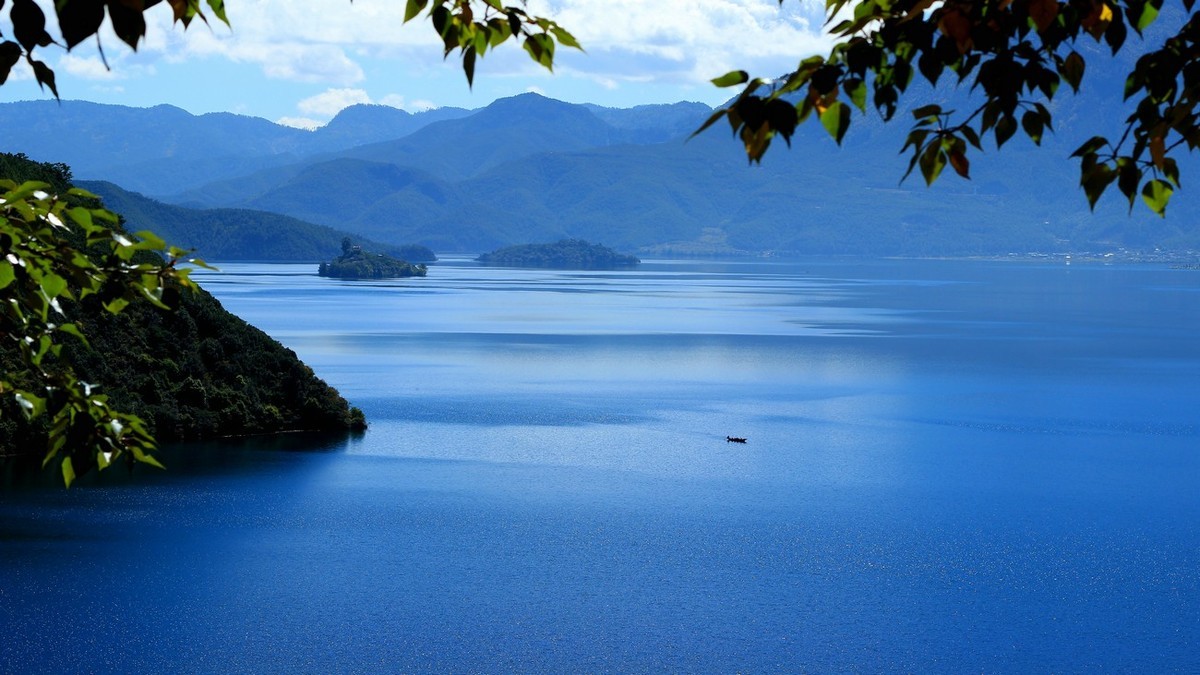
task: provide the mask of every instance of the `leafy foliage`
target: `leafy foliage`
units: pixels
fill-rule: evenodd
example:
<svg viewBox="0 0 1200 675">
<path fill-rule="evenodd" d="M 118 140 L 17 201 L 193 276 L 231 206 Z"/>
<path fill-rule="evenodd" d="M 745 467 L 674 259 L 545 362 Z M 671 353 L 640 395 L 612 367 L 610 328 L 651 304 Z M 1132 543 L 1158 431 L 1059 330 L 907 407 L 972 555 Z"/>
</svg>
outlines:
<svg viewBox="0 0 1200 675">
<path fill-rule="evenodd" d="M 170 247 L 149 232 L 130 237 L 117 226 L 117 216 L 95 205 L 94 195 L 69 186 L 70 171 L 63 165 L 32 165 L 21 156 L 2 155 L 0 181 L 0 249 L 6 253 L 0 263 L 0 289 L 4 302 L 0 307 L 0 339 L 5 350 L 11 350 L 0 380 L 0 392 L 29 422 L 46 415 L 49 421 L 45 465 L 57 459 L 67 486 L 77 474 L 76 464 L 93 464 L 103 469 L 118 458 L 158 465 L 151 454 L 155 443 L 140 418 L 114 409 L 96 386 L 78 375 L 64 352 L 65 342 L 76 341 L 85 346 L 89 344 L 73 306 L 89 302 L 96 310 L 116 315 L 135 301 L 166 309 L 164 294 L 168 289 L 194 289 L 188 270 L 179 267 L 184 251 Z M 24 180 L 33 173 L 47 180 Z M 168 253 L 165 263 L 155 252 Z"/>
<path fill-rule="evenodd" d="M 578 49 L 582 48 L 571 34 L 551 19 L 531 15 L 521 6 L 506 6 L 499 0 L 407 0 L 404 22 L 408 22 L 426 11 L 434 28 L 443 40 L 445 57 L 457 50 L 461 57 L 463 69 L 469 85 L 473 83 L 476 58 L 512 38 L 518 39 L 531 59 L 548 69 L 552 69 L 557 44 Z"/>
<path fill-rule="evenodd" d="M 427 269 L 424 264 L 413 264 L 380 254 L 366 252 L 359 246 L 352 244 L 350 238 L 344 238 L 342 245 L 343 254 L 328 263 L 320 263 L 318 270 L 319 276 L 338 278 L 361 279 L 401 278 L 416 276 L 426 276 Z M 433 253 L 422 247 L 414 247 L 413 250 L 424 256 L 424 252 Z"/>
<path fill-rule="evenodd" d="M 639 259 L 633 256 L 620 254 L 610 248 L 576 239 L 566 239 L 550 244 L 529 244 L 505 247 L 479 256 L 476 261 L 488 265 L 523 267 L 595 270 L 628 267 L 640 263 Z"/>
<path fill-rule="evenodd" d="M 970 178 L 969 148 L 982 149 L 981 140 L 990 134 L 999 149 L 1020 130 L 1037 145 L 1054 120 L 1048 105 L 1064 81 L 1076 92 L 1081 86 L 1087 66 L 1077 41 L 1089 38 L 1108 46 L 1114 56 L 1124 48 L 1130 32 L 1140 34 L 1158 18 L 1163 0 L 954 0 L 937 3 L 927 0 L 826 0 L 826 13 L 838 42 L 827 57 L 815 56 L 801 61 L 796 70 L 778 79 L 751 78 L 745 71 L 734 71 L 712 80 L 719 87 L 746 85 L 731 104 L 714 112 L 700 131 L 725 118 L 741 141 L 751 162 L 759 162 L 776 135 L 789 142 L 799 122 L 814 117 L 840 145 L 851 123 L 851 107 L 865 111 L 868 98 L 886 121 L 896 114 L 900 98 L 918 72 L 934 86 L 944 74 L 983 92 L 984 103 L 964 114 L 929 103 L 913 110 L 915 123 L 901 152 L 910 151 L 909 173 L 918 168 L 927 183 L 933 183 L 948 164 L 960 177 Z M 1080 181 L 1091 207 L 1114 181 L 1132 206 L 1139 192 L 1149 209 L 1162 216 L 1171 194 L 1180 184 L 1177 160 L 1170 154 L 1181 146 L 1193 151 L 1200 143 L 1196 109 L 1200 92 L 1200 20 L 1194 14 L 1160 46 L 1141 55 L 1125 82 L 1124 97 L 1136 100 L 1136 110 L 1124 120 L 1124 130 L 1115 142 L 1097 135 L 1078 148 L 1072 156 L 1080 158 Z M 1181 0 L 1185 11 L 1192 12 L 1194 0 Z"/>
<path fill-rule="evenodd" d="M 34 163 L 16 155 L 0 155 L 0 190 L 0 244 L 7 253 L 0 263 L 0 288 L 6 301 L 0 313 L 0 374 L 0 456 L 23 461 L 45 448 L 43 465 L 57 461 L 66 484 L 92 468 L 103 469 L 120 459 L 159 465 L 153 455 L 154 441 L 295 430 L 355 429 L 365 426 L 363 416 L 277 342 L 225 311 L 178 266 L 180 250 L 167 249 L 171 257 L 165 262 L 155 252 L 166 247 L 153 237 L 131 238 L 117 225 L 117 215 L 98 207 L 89 193 L 70 187 L 67 167 Z"/>
</svg>

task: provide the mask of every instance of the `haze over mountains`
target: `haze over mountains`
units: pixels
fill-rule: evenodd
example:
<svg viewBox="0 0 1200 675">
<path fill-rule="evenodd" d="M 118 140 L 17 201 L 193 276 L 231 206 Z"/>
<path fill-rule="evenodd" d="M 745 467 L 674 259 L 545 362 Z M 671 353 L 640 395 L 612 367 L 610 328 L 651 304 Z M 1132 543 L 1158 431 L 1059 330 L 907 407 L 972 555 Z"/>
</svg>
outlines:
<svg viewBox="0 0 1200 675">
<path fill-rule="evenodd" d="M 631 252 L 679 254 L 796 253 L 895 255 L 957 255 L 1200 247 L 1189 184 L 1197 162 L 1181 161 L 1185 188 L 1176 194 L 1164 221 L 1137 204 L 1131 216 L 1114 188 L 1092 214 L 1078 185 L 1077 164 L 1065 158 L 1086 137 L 1118 128 L 1095 101 L 1061 94 L 1053 107 L 1057 128 L 1040 149 L 1020 136 L 999 152 L 973 153 L 970 182 L 947 174 L 931 189 L 917 175 L 900 184 L 908 159 L 897 154 L 912 118 L 903 113 L 886 126 L 874 114 L 856 115 L 844 147 L 837 147 L 818 124 L 802 124 L 788 151 L 780 139 L 760 166 L 749 166 L 724 122 L 687 141 L 711 111 L 702 104 L 684 103 L 619 110 L 565 103 L 526 93 L 474 111 L 445 109 L 413 114 L 380 106 L 353 106 L 317 131 L 296 130 L 259 119 L 223 114 L 195 116 L 168 106 L 140 109 L 67 101 L 0 104 L 0 147 L 40 160 L 69 163 L 79 179 L 101 180 L 183 207 L 271 212 L 391 244 L 420 243 L 440 252 L 478 252 L 513 244 L 579 238 Z M 247 218 L 247 229 L 267 228 L 261 217 Z M 181 218 L 184 212 L 159 209 L 158 218 Z M 952 91 L 945 99 L 951 105 L 966 94 Z M 290 227 L 274 223 L 270 238 Z"/>
</svg>

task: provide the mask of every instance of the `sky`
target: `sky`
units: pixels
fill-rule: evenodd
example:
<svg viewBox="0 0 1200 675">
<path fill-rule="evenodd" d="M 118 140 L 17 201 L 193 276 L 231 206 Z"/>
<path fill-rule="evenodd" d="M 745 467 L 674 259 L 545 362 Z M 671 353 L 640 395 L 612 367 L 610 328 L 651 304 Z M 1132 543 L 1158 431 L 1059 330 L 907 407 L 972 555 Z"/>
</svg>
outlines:
<svg viewBox="0 0 1200 675">
<path fill-rule="evenodd" d="M 559 49 L 553 74 L 537 66 L 513 40 L 478 61 L 473 88 L 469 88 L 456 53 L 443 61 L 441 42 L 426 18 L 403 25 L 404 0 L 226 0 L 230 28 L 212 18 L 208 27 L 197 20 L 186 30 L 173 24 L 167 2 L 147 10 L 147 36 L 135 53 L 106 29 L 99 41 L 87 40 L 68 52 L 57 44 L 34 53 L 54 69 L 61 98 L 143 107 L 168 103 L 196 114 L 223 111 L 254 116 L 308 129 L 325 123 L 346 106 L 358 103 L 386 104 L 412 112 L 437 107 L 481 108 L 500 98 L 531 91 L 564 101 L 624 108 L 640 104 L 697 101 L 716 106 L 737 91 L 713 87 L 709 80 L 737 68 L 758 76 L 775 76 L 792 70 L 802 58 L 827 51 L 830 43 L 822 33 L 824 0 L 700 0 L 528 0 L 529 12 L 555 19 L 578 38 L 585 51 Z M 49 98 L 23 61 L 0 90 L 0 102 Z M 0 33 L 12 36 L 6 11 L 0 19 Z M 37 0 L 52 18 L 53 0 Z M 57 38 L 55 25 L 47 28 Z"/>
</svg>

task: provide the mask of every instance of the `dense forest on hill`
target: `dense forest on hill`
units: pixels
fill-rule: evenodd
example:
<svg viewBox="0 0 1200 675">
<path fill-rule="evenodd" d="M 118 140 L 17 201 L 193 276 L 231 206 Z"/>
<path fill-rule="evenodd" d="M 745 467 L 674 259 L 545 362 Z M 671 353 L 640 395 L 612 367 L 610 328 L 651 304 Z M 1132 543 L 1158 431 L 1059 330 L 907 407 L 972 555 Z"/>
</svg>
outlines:
<svg viewBox="0 0 1200 675">
<path fill-rule="evenodd" d="M 64 354 L 84 381 L 100 384 L 114 408 L 139 415 L 159 441 L 306 430 L 322 431 L 362 429 L 366 424 L 362 414 L 302 363 L 291 350 L 227 311 L 207 291 L 190 292 L 168 289 L 163 300 L 175 309 L 167 312 L 139 302 L 115 316 L 104 310 L 94 296 L 64 308 L 90 341 L 90 347 L 69 341 Z M 0 454 L 39 458 L 46 446 L 44 426 L 27 423 L 9 397 L 0 402 Z M 16 181 L 37 180 L 50 183 L 60 194 L 69 187 L 70 171 L 66 165 L 34 163 L 18 155 L 0 154 L 0 176 Z M 14 332 L 0 326 L 0 368 L 19 381 Z"/>
<path fill-rule="evenodd" d="M 576 239 L 564 239 L 552 244 L 528 244 L 505 247 L 479 256 L 476 261 L 488 265 L 523 267 L 595 270 L 634 266 L 641 261 L 633 256 L 620 254 L 610 248 Z"/>
<path fill-rule="evenodd" d="M 321 262 L 318 268 L 319 276 L 326 277 L 356 279 L 402 278 L 416 276 L 425 277 L 428 270 L 424 264 L 413 264 L 407 261 L 376 253 L 364 251 L 361 246 L 353 245 L 347 237 L 342 244 L 342 254 L 330 262 Z M 433 259 L 432 251 L 419 246 L 409 246 L 412 253 L 422 259 Z"/>
</svg>

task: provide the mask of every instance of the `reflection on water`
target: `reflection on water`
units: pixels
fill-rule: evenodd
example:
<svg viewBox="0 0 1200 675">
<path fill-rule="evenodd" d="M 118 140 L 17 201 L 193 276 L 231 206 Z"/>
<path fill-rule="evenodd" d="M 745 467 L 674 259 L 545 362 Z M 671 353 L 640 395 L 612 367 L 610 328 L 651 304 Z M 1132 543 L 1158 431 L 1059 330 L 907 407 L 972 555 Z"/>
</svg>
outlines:
<svg viewBox="0 0 1200 675">
<path fill-rule="evenodd" d="M 1162 269 L 907 261 L 703 262 L 649 261 L 636 270 L 584 273 L 486 268 L 455 258 L 431 266 L 428 278 L 375 283 L 319 279 L 313 266 L 229 264 L 198 277 L 226 306 L 288 345 L 368 416 L 370 431 L 351 438 L 284 437 L 172 448 L 167 470 L 75 490 L 18 490 L 0 494 L 0 649 L 10 670 L 169 671 L 867 671 L 1190 670 L 1196 666 L 1196 623 L 1200 614 L 1200 459 L 1198 451 L 1200 276 Z M 121 640 L 87 640 L 99 625 Z M 726 444 L 725 435 L 749 437 L 747 445 Z"/>
</svg>

